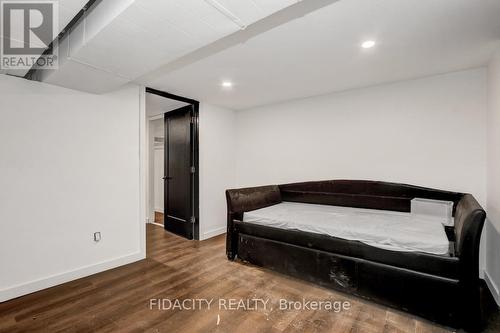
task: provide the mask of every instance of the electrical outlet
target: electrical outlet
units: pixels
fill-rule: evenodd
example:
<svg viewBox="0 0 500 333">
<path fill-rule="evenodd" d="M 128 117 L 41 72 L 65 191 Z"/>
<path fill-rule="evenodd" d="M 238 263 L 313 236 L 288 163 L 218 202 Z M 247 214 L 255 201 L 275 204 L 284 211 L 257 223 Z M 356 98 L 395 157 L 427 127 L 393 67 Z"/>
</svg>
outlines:
<svg viewBox="0 0 500 333">
<path fill-rule="evenodd" d="M 99 242 L 101 239 L 101 233 L 99 232 L 95 232 L 94 235 L 94 240 L 95 242 Z"/>
</svg>

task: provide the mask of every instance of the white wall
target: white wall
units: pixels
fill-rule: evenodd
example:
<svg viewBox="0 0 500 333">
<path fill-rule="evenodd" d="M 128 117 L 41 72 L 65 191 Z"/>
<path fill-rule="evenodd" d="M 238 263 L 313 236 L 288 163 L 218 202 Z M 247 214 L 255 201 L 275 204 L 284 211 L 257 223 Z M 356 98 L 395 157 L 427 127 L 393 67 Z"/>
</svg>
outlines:
<svg viewBox="0 0 500 333">
<path fill-rule="evenodd" d="M 226 232 L 225 190 L 232 187 L 309 180 L 347 178 L 395 181 L 473 193 L 482 204 L 486 204 L 486 70 L 479 69 L 305 99 L 237 112 L 200 103 L 200 238 L 204 239 Z M 0 233 L 3 237 L 0 243 L 0 301 L 144 257 L 144 233 L 140 205 L 142 171 L 138 153 L 147 161 L 140 140 L 144 102 L 139 88 L 130 86 L 108 95 L 93 95 L 0 75 L 0 168 Z M 499 136 L 490 134 L 490 177 L 498 168 L 496 149 Z M 489 131 L 498 134 L 498 107 L 489 108 Z M 490 91 L 498 91 L 498 65 L 490 67 Z M 488 215 L 495 222 L 495 204 L 495 195 L 488 198 Z M 96 245 L 92 239 L 93 231 L 101 231 L 104 239 Z M 491 274 L 496 277 L 498 266 L 491 264 Z M 489 194 L 497 191 L 490 181 Z"/>
<path fill-rule="evenodd" d="M 162 116 L 160 119 L 148 120 L 148 125 L 149 137 L 148 141 L 149 151 L 148 167 L 150 176 L 148 180 L 148 198 L 149 202 L 148 207 L 148 219 L 150 222 L 154 222 L 155 215 L 155 211 L 163 212 L 164 208 L 163 196 L 164 196 L 163 190 L 164 162 L 164 147 L 160 148 L 159 146 L 155 147 L 154 140 L 155 137 L 164 137 L 164 120 Z M 148 112 L 148 104 L 146 104 L 146 109 Z"/>
<path fill-rule="evenodd" d="M 144 172 L 139 156 L 144 156 L 140 140 L 144 126 L 143 93 L 138 86 L 128 86 L 118 91 L 103 95 L 94 95 L 16 78 L 0 75 L 0 236 L 0 301 L 144 258 L 144 223 L 140 222 L 145 204 L 140 202 Z M 98 243 L 93 242 L 93 234 L 96 230 L 102 232 L 102 240 Z"/>
<path fill-rule="evenodd" d="M 500 266 L 499 262 L 500 254 L 500 151 L 500 52 L 500 48 L 493 58 L 488 69 L 488 116 L 487 120 L 488 126 L 488 175 L 487 198 L 487 214 L 488 216 L 486 244 L 487 248 L 486 265 L 486 280 L 489 284 L 491 289 L 495 290 L 496 301 L 500 304 L 500 296 L 499 292 L 500 282 Z"/>
<path fill-rule="evenodd" d="M 164 213 L 164 179 L 163 181 L 164 173 L 164 149 L 158 147 L 154 149 L 154 211 Z"/>
<path fill-rule="evenodd" d="M 234 160 L 235 152 L 235 137 L 236 133 L 235 124 L 235 112 L 230 110 L 203 103 L 200 103 L 199 126 L 199 133 L 200 201 L 200 239 L 206 239 L 226 232 L 226 211 L 225 190 L 234 186 L 235 166 Z"/>
<path fill-rule="evenodd" d="M 400 182 L 449 190 L 470 192 L 484 205 L 486 201 L 486 75 L 485 68 L 437 76 L 304 99 L 237 112 L 237 133 L 236 180 L 238 186 L 250 186 L 322 179 L 367 179 Z"/>
</svg>

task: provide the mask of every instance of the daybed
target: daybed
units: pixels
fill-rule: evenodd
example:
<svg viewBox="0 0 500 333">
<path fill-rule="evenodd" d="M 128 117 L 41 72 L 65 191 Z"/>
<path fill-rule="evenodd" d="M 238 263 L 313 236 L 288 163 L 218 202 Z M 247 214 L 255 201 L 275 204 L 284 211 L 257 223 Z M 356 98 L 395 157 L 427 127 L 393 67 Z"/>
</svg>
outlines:
<svg viewBox="0 0 500 333">
<path fill-rule="evenodd" d="M 486 214 L 471 194 L 457 193 L 395 183 L 348 180 L 335 180 L 277 185 L 227 190 L 227 256 L 231 261 L 236 258 L 325 286 L 330 287 L 428 318 L 439 323 L 472 331 L 480 329 L 480 310 L 478 266 L 480 237 Z M 414 226 L 426 225 L 425 221 L 414 220 L 409 210 L 413 198 L 422 198 L 453 201 L 453 226 L 445 227 L 435 223 L 418 234 L 419 228 L 411 229 L 412 221 Z M 345 227 L 352 220 L 352 226 L 361 226 L 351 229 Z M 374 225 L 370 230 L 369 221 L 373 221 Z"/>
</svg>

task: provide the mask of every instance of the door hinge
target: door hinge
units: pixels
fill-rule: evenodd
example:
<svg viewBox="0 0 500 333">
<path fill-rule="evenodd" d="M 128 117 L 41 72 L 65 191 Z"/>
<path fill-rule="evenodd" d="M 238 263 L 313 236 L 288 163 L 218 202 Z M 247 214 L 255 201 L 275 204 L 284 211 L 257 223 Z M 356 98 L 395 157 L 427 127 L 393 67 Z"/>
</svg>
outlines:
<svg viewBox="0 0 500 333">
<path fill-rule="evenodd" d="M 190 171 L 193 175 L 196 171 L 196 168 L 193 166 L 191 166 Z"/>
<path fill-rule="evenodd" d="M 190 219 L 190 223 L 194 224 L 196 221 L 196 219 L 193 215 Z"/>
</svg>

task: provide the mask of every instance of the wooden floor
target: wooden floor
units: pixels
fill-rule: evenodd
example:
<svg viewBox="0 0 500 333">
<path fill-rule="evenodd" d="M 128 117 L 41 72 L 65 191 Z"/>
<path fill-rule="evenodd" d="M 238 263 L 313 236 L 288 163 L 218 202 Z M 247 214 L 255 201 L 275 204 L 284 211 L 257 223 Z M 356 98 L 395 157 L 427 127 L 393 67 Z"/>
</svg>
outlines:
<svg viewBox="0 0 500 333">
<path fill-rule="evenodd" d="M 225 256 L 225 241 L 223 236 L 200 242 L 185 240 L 164 231 L 161 227 L 149 224 L 147 228 L 147 259 L 0 304 L 0 332 L 227 332 L 450 332 L 444 328 L 406 314 L 288 277 L 238 262 L 229 262 Z M 229 310 L 219 309 L 217 305 L 199 310 L 167 310 L 150 309 L 150 301 L 152 299 L 214 299 L 214 305 L 221 299 L 258 299 L 269 300 L 268 308 Z M 300 301 L 304 299 L 310 300 L 350 301 L 351 310 L 337 313 L 326 310 L 279 310 L 279 299 Z"/>
</svg>

